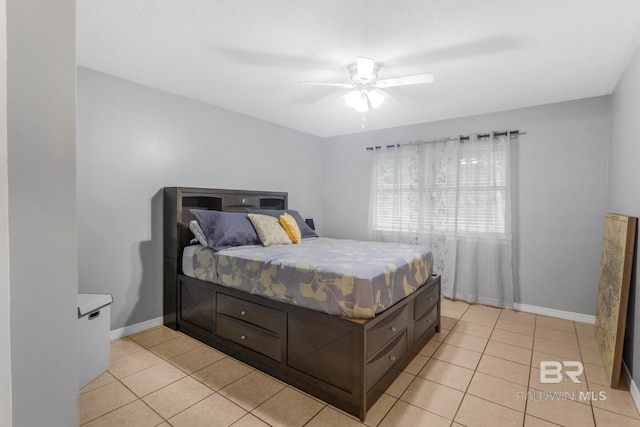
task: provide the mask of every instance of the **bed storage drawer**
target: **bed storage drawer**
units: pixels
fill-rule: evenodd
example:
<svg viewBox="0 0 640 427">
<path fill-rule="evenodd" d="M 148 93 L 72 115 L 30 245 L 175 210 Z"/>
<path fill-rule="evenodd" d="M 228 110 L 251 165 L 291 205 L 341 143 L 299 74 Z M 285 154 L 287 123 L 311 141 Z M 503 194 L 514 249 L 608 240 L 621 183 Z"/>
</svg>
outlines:
<svg viewBox="0 0 640 427">
<path fill-rule="evenodd" d="M 367 332 L 367 351 L 366 358 L 369 359 L 379 351 L 387 342 L 407 328 L 408 322 L 408 309 L 406 306 L 382 321 Z"/>
<path fill-rule="evenodd" d="M 217 295 L 217 313 L 249 323 L 272 332 L 278 335 L 282 335 L 283 331 L 283 313 L 279 311 L 257 304 L 219 293 Z"/>
<path fill-rule="evenodd" d="M 279 362 L 282 360 L 282 343 L 280 337 L 269 332 L 241 321 L 237 321 L 222 315 L 218 315 L 216 325 L 216 334 L 221 337 L 253 350 Z"/>
<path fill-rule="evenodd" d="M 431 287 L 416 298 L 414 304 L 414 319 L 420 318 L 424 314 L 436 305 L 438 301 L 439 289 L 436 282 L 436 284 L 431 285 Z"/>
<path fill-rule="evenodd" d="M 407 335 L 405 330 L 382 350 L 380 353 L 367 363 L 366 368 L 367 390 L 369 390 L 388 370 L 398 360 L 404 355 L 407 349 Z"/>
<path fill-rule="evenodd" d="M 431 310 L 415 321 L 414 328 L 414 340 L 419 338 L 422 334 L 430 328 L 436 326 L 438 319 L 438 312 L 437 307 L 433 306 Z"/>
</svg>

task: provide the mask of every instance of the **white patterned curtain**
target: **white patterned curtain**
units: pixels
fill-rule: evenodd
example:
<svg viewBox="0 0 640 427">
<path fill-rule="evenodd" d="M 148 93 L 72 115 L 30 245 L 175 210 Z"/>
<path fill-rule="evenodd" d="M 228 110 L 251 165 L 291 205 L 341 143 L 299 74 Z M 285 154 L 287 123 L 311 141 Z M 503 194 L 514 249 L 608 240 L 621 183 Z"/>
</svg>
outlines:
<svg viewBox="0 0 640 427">
<path fill-rule="evenodd" d="M 443 296 L 502 307 L 513 307 L 513 288 L 517 285 L 517 248 L 517 133 L 498 135 L 473 135 L 466 139 L 441 139 L 426 142 L 422 141 L 374 150 L 372 168 L 369 220 L 369 231 L 371 240 L 402 242 L 430 246 L 434 256 L 434 271 L 441 275 Z"/>
</svg>

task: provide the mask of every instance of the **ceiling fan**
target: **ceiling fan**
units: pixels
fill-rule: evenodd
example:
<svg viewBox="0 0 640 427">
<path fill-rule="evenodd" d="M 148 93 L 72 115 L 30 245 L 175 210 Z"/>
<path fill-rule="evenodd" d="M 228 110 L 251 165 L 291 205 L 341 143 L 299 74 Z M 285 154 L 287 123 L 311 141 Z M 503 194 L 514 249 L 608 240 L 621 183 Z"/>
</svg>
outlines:
<svg viewBox="0 0 640 427">
<path fill-rule="evenodd" d="M 356 62 L 348 66 L 351 82 L 349 83 L 340 83 L 318 82 L 303 81 L 299 83 L 314 85 L 339 87 L 347 89 L 351 89 L 344 97 L 345 101 L 349 107 L 353 108 L 359 112 L 364 113 L 381 105 L 384 100 L 386 94 L 381 90 L 387 88 L 428 83 L 435 81 L 432 73 L 425 73 L 407 76 L 391 78 L 379 80 L 378 75 L 379 65 L 372 59 L 364 57 L 357 57 Z"/>
</svg>

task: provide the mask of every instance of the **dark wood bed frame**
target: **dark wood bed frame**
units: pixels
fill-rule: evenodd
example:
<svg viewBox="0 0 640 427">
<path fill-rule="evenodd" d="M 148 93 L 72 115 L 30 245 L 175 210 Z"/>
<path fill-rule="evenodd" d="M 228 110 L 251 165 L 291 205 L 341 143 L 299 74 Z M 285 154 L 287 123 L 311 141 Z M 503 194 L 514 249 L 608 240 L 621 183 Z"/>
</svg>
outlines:
<svg viewBox="0 0 640 427">
<path fill-rule="evenodd" d="M 225 211 L 243 211 L 247 208 L 287 209 L 287 193 L 175 187 L 164 189 L 164 324 L 173 329 L 181 331 L 235 358 L 364 420 L 368 410 L 435 333 L 440 330 L 440 277 L 434 275 L 417 291 L 370 319 L 352 319 L 330 315 L 269 299 L 183 275 L 181 263 L 183 249 L 193 237 L 187 226 L 192 217 L 188 208 L 211 209 Z"/>
</svg>

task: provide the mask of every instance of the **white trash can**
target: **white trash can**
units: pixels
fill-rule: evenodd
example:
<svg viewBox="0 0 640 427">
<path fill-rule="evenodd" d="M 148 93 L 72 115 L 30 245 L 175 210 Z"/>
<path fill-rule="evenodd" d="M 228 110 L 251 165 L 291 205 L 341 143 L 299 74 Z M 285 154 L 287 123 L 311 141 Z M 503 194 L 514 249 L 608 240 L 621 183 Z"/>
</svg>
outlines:
<svg viewBox="0 0 640 427">
<path fill-rule="evenodd" d="M 107 371 L 109 367 L 110 351 L 110 304 L 114 301 L 111 294 L 91 294 L 79 293 L 77 297 L 78 309 L 78 340 L 80 389 L 100 375 Z"/>
</svg>

